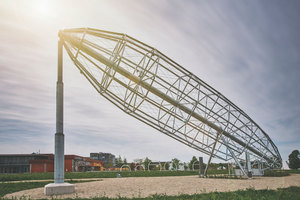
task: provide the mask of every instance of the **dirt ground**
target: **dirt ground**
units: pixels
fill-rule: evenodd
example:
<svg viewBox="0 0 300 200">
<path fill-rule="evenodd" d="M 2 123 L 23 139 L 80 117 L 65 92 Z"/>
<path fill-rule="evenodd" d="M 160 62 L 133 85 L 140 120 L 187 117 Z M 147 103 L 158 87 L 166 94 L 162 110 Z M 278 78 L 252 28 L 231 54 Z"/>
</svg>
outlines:
<svg viewBox="0 0 300 200">
<path fill-rule="evenodd" d="M 197 176 L 186 176 L 164 177 L 142 177 L 120 178 L 108 178 L 98 181 L 75 184 L 75 194 L 61 195 L 55 197 L 58 198 L 71 198 L 80 197 L 84 198 L 105 196 L 110 197 L 116 197 L 120 196 L 125 197 L 146 197 L 155 194 L 165 194 L 170 195 L 189 194 L 218 191 L 220 192 L 225 191 L 232 191 L 249 188 L 251 187 L 257 189 L 274 189 L 292 186 L 300 186 L 300 174 L 292 174 L 291 176 L 281 177 L 257 177 L 253 179 L 240 180 L 238 179 L 218 179 L 200 178 Z M 43 194 L 43 188 L 37 188 L 18 192 L 6 195 L 7 198 L 26 196 L 32 199 L 47 198 L 52 198 Z"/>
</svg>

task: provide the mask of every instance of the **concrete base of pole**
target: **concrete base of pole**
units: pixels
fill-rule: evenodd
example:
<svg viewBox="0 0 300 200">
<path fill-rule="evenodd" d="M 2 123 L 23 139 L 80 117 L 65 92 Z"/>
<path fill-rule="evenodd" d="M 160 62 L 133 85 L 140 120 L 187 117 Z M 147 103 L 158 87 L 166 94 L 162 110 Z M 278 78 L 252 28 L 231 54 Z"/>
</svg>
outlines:
<svg viewBox="0 0 300 200">
<path fill-rule="evenodd" d="M 49 183 L 51 184 L 47 184 L 44 188 L 44 194 L 49 196 L 52 195 L 58 195 L 74 193 L 75 191 L 75 186 L 74 184 L 66 183 Z"/>
</svg>

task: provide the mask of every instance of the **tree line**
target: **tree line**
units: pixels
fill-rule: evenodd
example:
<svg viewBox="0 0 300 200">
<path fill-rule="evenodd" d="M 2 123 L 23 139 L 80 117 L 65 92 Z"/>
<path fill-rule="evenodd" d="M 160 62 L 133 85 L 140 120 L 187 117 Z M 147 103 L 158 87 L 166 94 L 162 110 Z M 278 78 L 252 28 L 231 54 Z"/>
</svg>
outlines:
<svg viewBox="0 0 300 200">
<path fill-rule="evenodd" d="M 115 167 L 112 161 L 110 161 L 103 166 L 106 168 L 114 168 L 112 167 L 120 168 L 124 165 L 128 165 L 129 166 L 131 170 L 161 170 L 159 169 L 166 170 L 176 170 L 179 168 L 186 170 L 198 170 L 199 168 L 199 161 L 196 156 L 191 157 L 193 158 L 188 162 L 187 163 L 183 162 L 179 162 L 181 161 L 177 158 L 173 158 L 170 162 L 152 162 L 152 160 L 147 157 L 144 159 L 140 159 L 139 158 L 137 162 L 134 162 L 128 163 L 126 158 L 124 156 L 123 160 L 120 154 L 116 159 Z M 287 163 L 290 169 L 299 169 L 300 167 L 300 154 L 299 150 L 295 150 L 289 155 Z M 209 168 L 212 169 L 217 169 L 219 168 L 224 169 L 228 169 L 228 164 L 226 163 L 210 163 Z M 206 165 L 207 164 L 203 163 L 203 167 L 205 170 Z"/>
<path fill-rule="evenodd" d="M 126 158 L 124 156 L 123 160 L 120 154 L 116 159 L 116 163 L 114 167 L 119 168 L 126 165 L 130 167 L 131 170 L 161 170 L 159 169 L 166 170 L 176 170 L 181 169 L 188 170 L 198 170 L 199 168 L 199 160 L 194 155 L 192 158 L 189 162 L 181 162 L 178 158 L 174 158 L 167 162 L 153 162 L 150 158 L 146 157 L 145 159 L 136 159 L 139 161 L 135 162 L 128 163 Z M 227 168 L 227 164 L 225 163 L 211 163 L 210 166 L 211 169 L 216 169 L 220 167 L 221 166 L 225 168 Z M 203 163 L 203 168 L 205 168 L 207 164 Z"/>
</svg>

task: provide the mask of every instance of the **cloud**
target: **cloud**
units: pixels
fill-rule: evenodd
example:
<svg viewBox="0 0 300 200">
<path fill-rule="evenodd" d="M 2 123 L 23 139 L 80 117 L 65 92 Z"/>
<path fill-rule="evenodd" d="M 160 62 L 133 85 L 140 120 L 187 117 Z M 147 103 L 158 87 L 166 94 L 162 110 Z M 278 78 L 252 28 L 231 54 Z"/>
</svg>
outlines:
<svg viewBox="0 0 300 200">
<path fill-rule="evenodd" d="M 169 5 L 164 0 L 163 4 L 151 1 L 147 4 L 141 3 L 137 6 L 140 23 L 147 21 L 152 25 L 147 26 L 148 31 L 160 42 L 151 41 L 151 43 L 157 45 L 159 49 L 167 49 L 169 56 L 194 73 L 221 92 L 249 114 L 270 136 L 281 149 L 285 145 L 294 143 L 299 131 L 299 109 L 298 100 L 300 96 L 300 91 L 298 87 L 300 70 L 299 65 L 299 55 L 300 49 L 298 33 L 300 28 L 297 22 L 299 14 L 295 8 L 300 7 L 298 3 L 287 3 L 283 6 L 278 3 L 272 4 L 255 1 L 245 3 L 235 2 L 230 5 L 224 2 L 198 2 L 192 1 L 188 2 L 176 1 Z M 287 158 L 287 151 L 283 151 L 283 158 Z M 150 12 L 157 10 L 155 14 Z M 272 123 L 273 127 L 269 128 Z"/>
<path fill-rule="evenodd" d="M 35 18 L 34 13 L 25 14 L 24 10 L 29 9 L 31 1 L 24 9 L 11 6 L 1 7 L 0 60 L 0 117 L 0 124 L 3 129 L 0 133 L 1 143 L 0 151 L 6 153 L 24 150 L 31 152 L 43 147 L 45 152 L 53 152 L 53 141 L 55 129 L 55 96 L 57 31 L 63 27 L 79 27 L 92 26 L 97 28 L 126 33 L 158 49 L 222 93 L 246 112 L 266 131 L 278 146 L 284 158 L 295 148 L 299 147 L 300 142 L 296 139 L 299 134 L 300 113 L 298 100 L 300 96 L 299 85 L 300 41 L 298 36 L 299 30 L 299 3 L 291 1 L 285 3 L 279 2 L 274 3 L 257 1 L 246 2 L 234 1 L 230 3 L 217 1 L 136 1 L 104 1 L 87 4 L 79 1 L 70 6 L 65 6 L 65 13 L 58 9 L 57 13 L 63 17 L 53 17 L 47 20 Z M 130 159 L 147 156 L 159 160 L 167 160 L 175 157 L 187 161 L 194 155 L 199 153 L 124 114 L 98 94 L 80 74 L 65 53 L 64 61 L 66 153 L 86 155 L 93 151 L 105 151 L 126 156 Z M 13 149 L 12 144 L 21 148 Z M 61 1 L 63 5 L 68 1 Z M 22 139 L 23 143 L 15 138 Z"/>
</svg>

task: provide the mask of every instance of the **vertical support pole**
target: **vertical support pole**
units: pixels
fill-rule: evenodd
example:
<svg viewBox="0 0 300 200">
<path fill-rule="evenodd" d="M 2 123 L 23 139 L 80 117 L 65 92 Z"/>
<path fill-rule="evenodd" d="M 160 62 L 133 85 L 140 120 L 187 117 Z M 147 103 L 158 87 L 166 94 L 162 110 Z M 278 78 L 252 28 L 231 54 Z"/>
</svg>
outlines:
<svg viewBox="0 0 300 200">
<path fill-rule="evenodd" d="M 216 140 L 215 141 L 211 152 L 210 155 L 209 159 L 204 172 L 204 176 L 208 175 L 207 174 L 208 167 L 210 163 L 213 156 L 213 155 L 215 148 L 220 136 L 223 134 L 219 132 L 218 133 L 216 137 Z"/>
<path fill-rule="evenodd" d="M 246 177 L 246 173 L 244 169 L 241 165 L 239 161 L 238 160 L 230 147 L 227 142 L 224 138 L 223 136 L 222 138 L 221 138 L 225 145 L 228 149 L 233 159 L 234 159 L 236 163 L 236 165 L 237 163 L 240 168 L 244 176 L 245 175 Z"/>
<path fill-rule="evenodd" d="M 245 152 L 246 156 L 246 160 L 247 170 L 247 174 L 248 178 L 252 178 L 252 168 L 250 159 L 250 155 L 248 151 Z"/>
<path fill-rule="evenodd" d="M 258 160 L 258 164 L 259 174 L 262 175 L 263 175 L 262 166 L 262 164 L 260 160 Z"/>
<path fill-rule="evenodd" d="M 213 153 L 213 150 L 211 153 L 208 161 L 204 171 L 204 175 L 206 178 L 208 167 L 211 161 Z M 216 143 L 216 142 L 215 141 L 215 143 Z M 214 146 L 215 148 L 215 145 Z"/>
<path fill-rule="evenodd" d="M 63 41 L 61 38 L 58 42 L 58 70 L 57 77 L 56 100 L 56 127 L 55 140 L 54 175 L 54 183 L 47 184 L 44 188 L 44 195 L 51 195 L 69 194 L 74 192 L 75 188 L 73 184 L 65 183 L 64 180 L 64 145 L 63 122 Z"/>
<path fill-rule="evenodd" d="M 203 157 L 199 157 L 199 176 L 202 177 L 203 177 Z"/>
<path fill-rule="evenodd" d="M 55 145 L 55 159 L 54 164 L 55 162 L 54 173 L 54 183 L 64 183 L 64 144 L 63 123 L 63 60 L 62 56 L 63 44 L 61 40 L 59 40 L 58 43 L 58 68 L 56 99 L 56 124 Z"/>
</svg>

